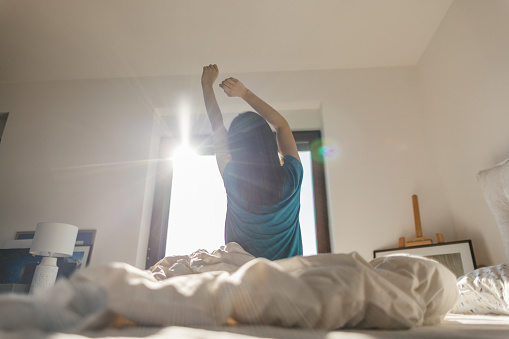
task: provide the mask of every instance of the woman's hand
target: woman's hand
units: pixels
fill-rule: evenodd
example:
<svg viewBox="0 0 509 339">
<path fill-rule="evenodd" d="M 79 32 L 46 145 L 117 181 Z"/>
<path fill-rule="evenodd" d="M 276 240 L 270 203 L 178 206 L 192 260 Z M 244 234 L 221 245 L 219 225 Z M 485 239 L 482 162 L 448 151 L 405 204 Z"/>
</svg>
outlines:
<svg viewBox="0 0 509 339">
<path fill-rule="evenodd" d="M 201 80 L 202 86 L 212 86 L 218 76 L 218 66 L 215 64 L 211 64 L 208 66 L 204 66 Z"/>
<path fill-rule="evenodd" d="M 239 97 L 244 98 L 245 94 L 249 91 L 248 90 L 239 80 L 230 77 L 226 79 L 219 85 L 229 97 Z"/>
</svg>

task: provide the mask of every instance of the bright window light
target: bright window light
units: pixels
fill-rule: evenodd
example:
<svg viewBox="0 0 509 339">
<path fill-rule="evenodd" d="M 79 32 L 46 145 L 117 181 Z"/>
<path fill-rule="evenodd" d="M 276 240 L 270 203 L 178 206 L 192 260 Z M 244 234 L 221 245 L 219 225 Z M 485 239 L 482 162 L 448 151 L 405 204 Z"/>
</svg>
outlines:
<svg viewBox="0 0 509 339">
<path fill-rule="evenodd" d="M 189 149 L 181 149 L 178 156 L 173 157 L 173 174 L 169 215 L 168 233 L 166 245 L 166 256 L 175 255 L 187 255 L 199 249 L 204 249 L 210 252 L 224 245 L 224 228 L 226 212 L 226 194 L 221 176 L 217 167 L 215 156 L 211 155 L 198 155 L 190 156 Z M 312 183 L 311 151 L 298 152 L 304 169 L 304 176 L 301 191 L 301 205 L 300 220 L 303 243 L 303 249 L 304 255 L 317 254 L 313 190 Z"/>
<path fill-rule="evenodd" d="M 223 183 L 217 165 L 215 156 L 210 155 L 192 157 L 184 156 L 178 156 L 173 159 L 173 172 L 166 252 L 166 256 L 173 255 L 183 255 L 190 254 L 199 249 L 204 249 L 210 252 L 224 244 L 224 225 L 226 213 L 226 195 Z"/>
<path fill-rule="evenodd" d="M 195 149 L 190 146 L 186 144 L 185 144 L 183 145 L 182 145 L 176 149 L 173 155 L 173 159 L 178 159 L 178 161 L 186 161 L 190 158 L 195 157 L 199 156 L 198 155 Z"/>
<path fill-rule="evenodd" d="M 301 188 L 301 208 L 299 217 L 300 221 L 303 244 L 303 255 L 310 255 L 317 254 L 316 224 L 315 220 L 314 199 L 312 179 L 312 160 L 310 151 L 301 151 L 299 154 L 304 170 L 303 182 Z"/>
</svg>

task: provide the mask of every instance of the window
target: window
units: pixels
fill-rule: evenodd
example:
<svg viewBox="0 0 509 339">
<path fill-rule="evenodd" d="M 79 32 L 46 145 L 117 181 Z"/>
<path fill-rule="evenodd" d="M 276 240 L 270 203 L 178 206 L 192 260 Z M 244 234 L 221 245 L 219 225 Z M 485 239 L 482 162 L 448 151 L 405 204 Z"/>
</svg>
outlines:
<svg viewBox="0 0 509 339">
<path fill-rule="evenodd" d="M 226 210 L 226 195 L 213 153 L 210 140 L 205 138 L 195 138 L 195 146 L 199 153 L 194 155 L 182 155 L 172 160 L 163 160 L 159 165 L 156 191 L 147 259 L 147 268 L 163 257 L 169 255 L 189 254 L 198 249 L 214 250 L 224 243 L 224 222 Z M 304 178 L 301 193 L 301 208 L 300 221 L 303 240 L 304 255 L 330 252 L 330 248 L 322 156 L 320 152 L 320 131 L 311 132 L 294 132 L 304 170 Z M 173 154 L 179 140 L 163 138 L 161 142 L 161 158 L 166 159 Z"/>
</svg>

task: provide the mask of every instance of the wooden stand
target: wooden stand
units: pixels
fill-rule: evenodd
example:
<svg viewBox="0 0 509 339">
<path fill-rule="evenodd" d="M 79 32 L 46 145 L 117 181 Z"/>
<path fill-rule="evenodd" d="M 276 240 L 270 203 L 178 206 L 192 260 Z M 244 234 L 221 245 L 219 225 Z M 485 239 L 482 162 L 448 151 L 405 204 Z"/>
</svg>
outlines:
<svg viewBox="0 0 509 339">
<path fill-rule="evenodd" d="M 415 227 L 416 233 L 416 237 L 410 239 L 406 242 L 406 246 L 412 246 L 427 245 L 432 244 L 432 239 L 427 237 L 422 237 L 422 232 L 419 207 L 417 194 L 412 196 L 412 197 Z"/>
<path fill-rule="evenodd" d="M 422 232 L 418 199 L 417 195 L 413 195 L 412 198 L 413 205 L 414 219 L 416 233 L 416 237 L 412 238 L 405 242 L 405 238 L 400 236 L 399 241 L 399 245 L 398 243 L 399 248 L 426 245 L 432 245 L 432 239 L 427 237 L 423 237 Z M 437 241 L 439 243 L 444 243 L 444 239 L 442 233 L 436 233 Z"/>
</svg>

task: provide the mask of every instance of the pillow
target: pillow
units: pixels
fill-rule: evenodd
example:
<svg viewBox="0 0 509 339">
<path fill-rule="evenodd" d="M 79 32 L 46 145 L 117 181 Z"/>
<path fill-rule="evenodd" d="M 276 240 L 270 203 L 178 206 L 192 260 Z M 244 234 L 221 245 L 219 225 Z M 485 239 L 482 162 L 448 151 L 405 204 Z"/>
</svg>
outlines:
<svg viewBox="0 0 509 339">
<path fill-rule="evenodd" d="M 478 175 L 478 177 L 484 197 L 490 209 L 494 216 L 497 223 L 506 254 L 507 260 L 509 260 L 509 159 L 507 159 L 492 168 L 481 171 Z"/>
<path fill-rule="evenodd" d="M 460 295 L 458 302 L 450 312 L 462 314 L 486 314 L 509 315 L 509 264 L 502 264 L 494 266 L 486 267 L 475 270 L 457 279 L 457 284 Z"/>
</svg>

